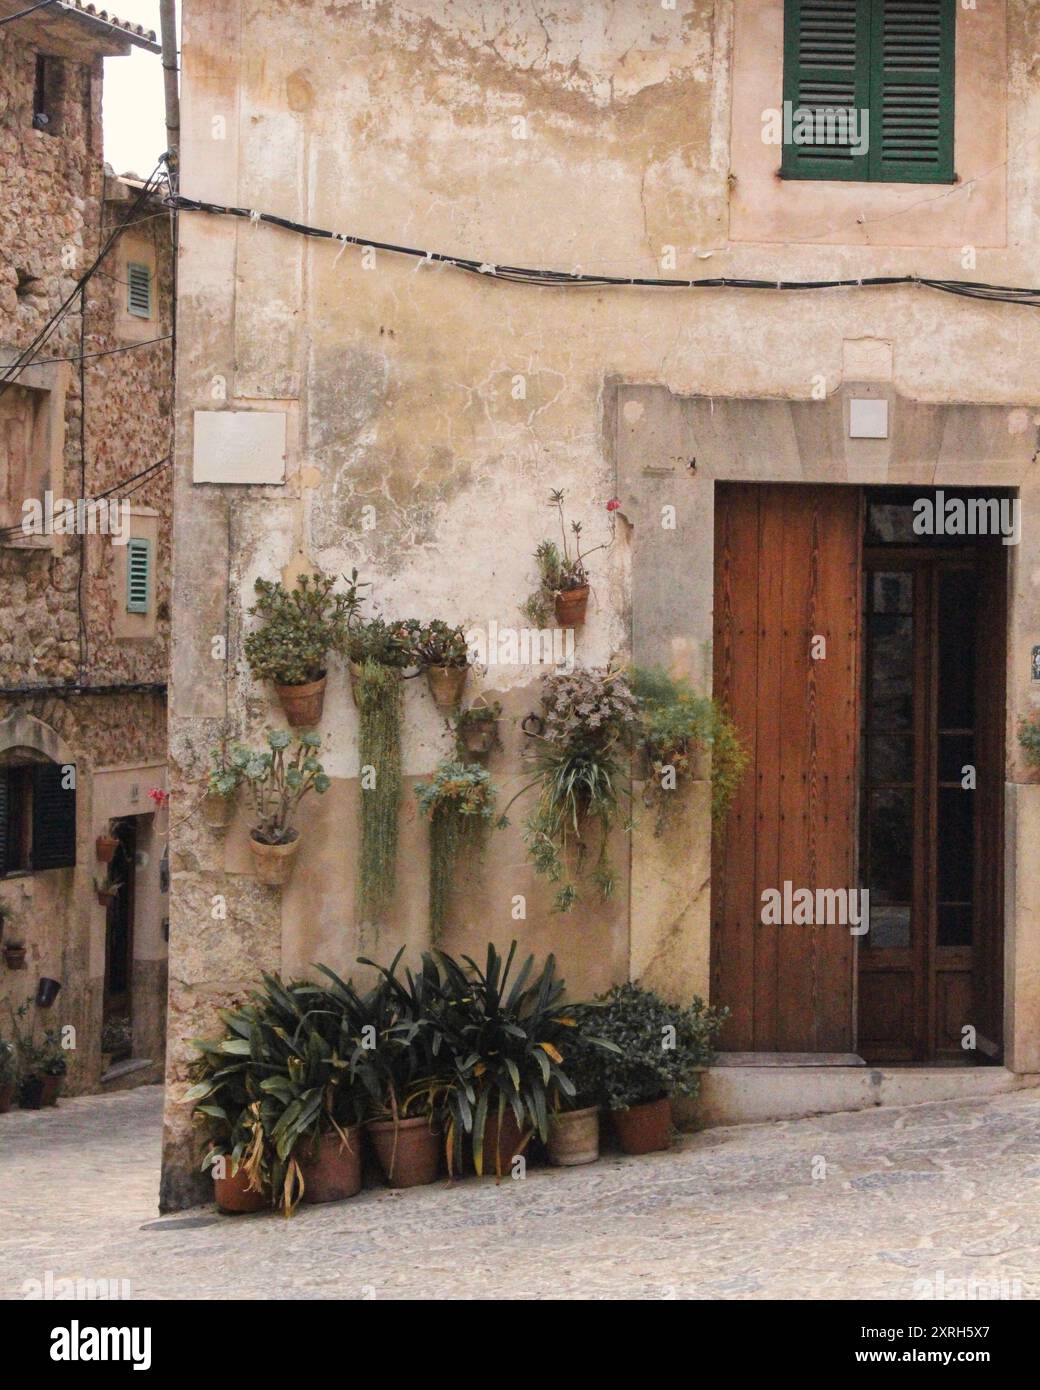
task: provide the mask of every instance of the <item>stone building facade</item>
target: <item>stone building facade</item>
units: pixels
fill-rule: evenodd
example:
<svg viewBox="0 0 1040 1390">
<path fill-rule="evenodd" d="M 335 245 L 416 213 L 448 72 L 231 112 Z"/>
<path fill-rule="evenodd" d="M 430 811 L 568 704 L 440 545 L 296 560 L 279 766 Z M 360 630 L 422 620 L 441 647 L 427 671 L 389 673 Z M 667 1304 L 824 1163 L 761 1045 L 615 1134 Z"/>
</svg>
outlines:
<svg viewBox="0 0 1040 1390">
<path fill-rule="evenodd" d="M 0 27 L 0 412 L 0 771 L 2 802 L 0 1036 L 11 1036 L 10 1010 L 35 995 L 39 978 L 57 979 L 62 987 L 50 1010 L 31 1008 L 37 1041 L 45 1028 L 71 1028 L 67 1090 L 80 1093 L 155 1079 L 164 1053 L 166 976 L 165 811 L 148 793 L 166 786 L 166 676 L 168 657 L 171 486 L 169 460 L 172 410 L 173 251 L 170 214 L 140 180 L 115 178 L 102 162 L 103 59 L 128 54 L 133 45 L 158 53 L 156 36 L 70 2 Z M 118 227 L 114 241 L 81 297 L 75 286 Z M 123 1022 L 121 1044 L 103 1056 L 105 1026 Z M 119 844 L 111 865 L 99 858 L 96 840 L 111 835 Z M 128 590 L 131 555 L 142 590 L 131 606 Z M 62 500 L 85 503 L 77 520 L 66 524 Z M 100 901 L 95 881 L 121 885 L 109 903 Z M 0 18 L 25 8 L 3 0 Z"/>
<path fill-rule="evenodd" d="M 633 0 L 622 5 L 482 0 L 308 4 L 185 3 L 183 195 L 326 230 L 325 240 L 203 210 L 183 213 L 178 405 L 171 747 L 177 804 L 188 806 L 219 732 L 254 739 L 281 718 L 270 690 L 252 683 L 240 647 L 255 579 L 361 570 L 387 613 L 512 628 L 534 580 L 533 548 L 550 529 L 549 489 L 562 488 L 590 538 L 609 540 L 607 499 L 620 499 L 613 543 L 595 559 L 590 616 L 577 641 L 581 664 L 661 663 L 726 696 L 760 692 L 742 731 L 755 757 L 747 787 L 779 786 L 765 827 L 790 848 L 840 825 L 829 851 L 852 864 L 859 851 L 856 692 L 868 627 L 859 582 L 874 563 L 857 527 L 903 497 L 876 488 L 1009 488 L 1024 506 L 1021 544 L 1004 552 L 985 629 L 1000 635 L 987 664 L 1004 682 L 987 700 L 992 842 L 979 852 L 989 895 L 986 960 L 936 936 L 927 983 L 898 952 L 864 974 L 867 947 L 765 937 L 726 906 L 727 875 L 758 884 L 762 855 L 741 874 L 729 855 L 754 842 L 756 806 L 741 804 L 714 861 L 706 782 L 698 782 L 666 838 L 641 821 L 614 846 L 622 872 L 614 898 L 557 917 L 514 829 L 499 832 L 482 866 L 464 873 L 443 944 L 477 954 L 488 939 L 556 953 L 573 992 L 585 994 L 631 976 L 680 998 L 698 992 L 735 1009 L 738 1042 L 704 1087 L 707 1118 L 751 1118 L 946 1094 L 960 1087 L 1018 1085 L 1040 1072 L 1040 942 L 1033 889 L 1040 792 L 1014 738 L 1019 719 L 1036 705 L 1032 652 L 1040 644 L 1035 527 L 1040 322 L 1034 309 L 905 283 L 863 285 L 874 276 L 1028 286 L 1036 281 L 1039 97 L 1034 79 L 1040 15 L 1027 0 L 925 5 L 918 57 L 934 110 L 917 126 L 924 177 L 865 162 L 841 178 L 801 177 L 772 135 L 794 83 L 790 39 L 802 11 L 783 0 Z M 263 968 L 298 974 L 320 960 L 348 973 L 361 948 L 386 956 L 427 945 L 426 832 L 405 789 L 397 901 L 376 942 L 363 938 L 352 908 L 358 729 L 345 672 L 333 667 L 321 730 L 333 788 L 304 811 L 300 870 L 281 894 L 252 876 L 244 814 L 224 839 L 188 822 L 174 833 L 169 1093 L 163 1203 L 175 1207 L 199 1195 L 189 1118 L 179 1100 L 192 1038 L 212 1029 L 217 1006 L 242 994 Z M 796 626 L 848 645 L 839 687 L 768 693 L 765 676 L 794 658 L 754 654 L 756 678 L 724 664 L 756 625 L 725 636 L 727 575 L 767 588 L 836 535 L 819 521 L 836 496 L 848 551 L 831 557 L 849 610 L 799 609 Z M 505 799 L 523 783 L 523 718 L 538 707 L 541 670 L 497 665 L 472 684 L 504 705 L 504 746 L 489 763 Z M 938 1031 L 905 1045 L 915 1068 L 864 1067 L 854 1021 L 868 994 L 884 1012 L 894 1059 L 920 1004 Z M 406 691 L 405 780 L 419 780 L 448 749 L 443 724 L 419 680 Z M 930 1066 L 970 1016 L 970 970 L 986 974 L 993 1068 Z M 621 277 L 762 282 L 761 287 L 512 284 L 488 272 L 506 265 Z M 903 20 L 880 0 L 856 0 L 862 36 Z M 768 507 L 770 523 L 731 547 L 741 506 Z M 899 42 L 877 70 L 897 100 Z M 782 519 L 782 484 L 796 485 L 796 517 Z M 790 749 L 806 751 L 808 771 L 784 771 Z M 471 258 L 469 274 L 424 253 Z M 227 920 L 213 926 L 214 895 L 227 902 Z M 228 659 L 214 659 L 214 637 L 228 634 Z M 823 728 L 831 765 L 816 762 Z M 892 940 L 908 921 L 897 901 Z M 854 51 L 849 71 L 875 71 Z M 776 980 L 788 1027 L 777 1027 Z"/>
</svg>

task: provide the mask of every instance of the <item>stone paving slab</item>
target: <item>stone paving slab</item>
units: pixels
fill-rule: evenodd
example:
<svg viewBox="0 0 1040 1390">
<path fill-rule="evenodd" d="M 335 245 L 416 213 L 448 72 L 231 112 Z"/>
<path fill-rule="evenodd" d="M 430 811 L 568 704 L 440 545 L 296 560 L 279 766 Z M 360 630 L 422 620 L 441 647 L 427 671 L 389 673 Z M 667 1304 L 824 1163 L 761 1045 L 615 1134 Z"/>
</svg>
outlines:
<svg viewBox="0 0 1040 1390">
<path fill-rule="evenodd" d="M 125 1279 L 134 1298 L 436 1298 L 853 1299 L 955 1297 L 1040 1297 L 1040 1090 L 995 1097 L 713 1130 L 683 1138 L 671 1153 L 636 1158 L 608 1155 L 596 1165 L 570 1170 L 532 1169 L 523 1181 L 475 1180 L 396 1193 L 375 1188 L 346 1203 L 302 1210 L 289 1222 L 274 1214 L 227 1219 L 206 1208 L 159 1218 L 156 1211 L 162 1095 L 159 1087 L 66 1101 L 55 1111 L 15 1112 L 0 1118 L 0 1297 L 23 1297 L 26 1279 Z"/>
</svg>

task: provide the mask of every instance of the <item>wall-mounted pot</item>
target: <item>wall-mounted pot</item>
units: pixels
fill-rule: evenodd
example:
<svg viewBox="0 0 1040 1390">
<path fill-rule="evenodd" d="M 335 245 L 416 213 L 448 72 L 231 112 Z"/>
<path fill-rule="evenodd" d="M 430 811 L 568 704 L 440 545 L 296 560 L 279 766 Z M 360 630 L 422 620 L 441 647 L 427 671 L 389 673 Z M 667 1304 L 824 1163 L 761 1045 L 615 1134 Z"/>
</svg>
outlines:
<svg viewBox="0 0 1040 1390">
<path fill-rule="evenodd" d="M 12 941 L 3 945 L 4 962 L 8 969 L 15 970 L 25 969 L 27 964 L 27 949 L 26 944 Z"/>
</svg>

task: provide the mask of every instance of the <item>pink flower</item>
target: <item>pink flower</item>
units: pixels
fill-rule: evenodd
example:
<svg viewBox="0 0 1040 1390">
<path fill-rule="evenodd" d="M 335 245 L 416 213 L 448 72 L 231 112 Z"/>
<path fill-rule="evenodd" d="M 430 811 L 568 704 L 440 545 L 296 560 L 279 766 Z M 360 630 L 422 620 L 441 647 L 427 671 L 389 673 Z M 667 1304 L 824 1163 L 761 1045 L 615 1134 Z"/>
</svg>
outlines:
<svg viewBox="0 0 1040 1390">
<path fill-rule="evenodd" d="M 164 807 L 168 802 L 170 798 L 170 793 L 160 788 L 149 788 L 147 795 L 158 808 Z"/>
<path fill-rule="evenodd" d="M 606 506 L 607 512 L 613 512 L 619 509 L 621 505 L 620 499 L 614 497 L 607 502 Z"/>
</svg>

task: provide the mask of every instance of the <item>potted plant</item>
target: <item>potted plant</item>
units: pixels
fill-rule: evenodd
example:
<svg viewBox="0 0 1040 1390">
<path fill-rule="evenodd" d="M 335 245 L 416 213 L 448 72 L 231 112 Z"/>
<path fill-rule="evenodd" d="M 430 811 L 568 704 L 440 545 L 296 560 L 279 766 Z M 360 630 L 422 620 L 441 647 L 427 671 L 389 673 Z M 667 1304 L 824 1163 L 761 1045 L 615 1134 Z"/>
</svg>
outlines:
<svg viewBox="0 0 1040 1390">
<path fill-rule="evenodd" d="M 550 539 L 543 540 L 536 549 L 535 558 L 538 570 L 538 587 L 524 605 L 525 615 L 538 627 L 545 626 L 551 614 L 559 627 L 577 627 L 585 623 L 589 593 L 589 579 L 586 562 L 589 555 L 608 546 L 608 541 L 587 550 L 582 549 L 582 523 L 576 520 L 567 525 L 564 510 L 564 490 L 555 489 L 550 492 L 549 503 L 558 513 L 563 548 Z M 612 501 L 607 507 L 612 516 L 617 505 Z"/>
<path fill-rule="evenodd" d="M 525 838 L 535 869 L 560 886 L 554 898 L 554 911 L 567 912 L 579 896 L 568 870 L 571 857 L 578 875 L 594 854 L 593 880 L 604 899 L 613 893 L 613 872 L 608 853 L 608 837 L 621 812 L 621 795 L 627 795 L 628 751 L 639 727 L 638 707 L 622 671 L 585 667 L 572 672 L 561 671 L 546 677 L 543 684 L 544 719 L 537 722 L 541 733 L 530 733 L 536 777 L 516 793 L 509 805 L 534 785 L 539 789 L 538 802 L 525 821 Z"/>
<path fill-rule="evenodd" d="M 731 720 L 718 702 L 696 693 L 687 679 L 674 677 L 661 668 L 633 668 L 629 673 L 629 684 L 639 704 L 641 725 L 639 741 L 646 758 L 648 773 L 643 803 L 656 809 L 655 833 L 661 835 L 677 799 L 674 793 L 696 773 L 695 761 L 699 752 L 711 757 L 711 814 L 715 830 L 722 831 L 733 798 L 748 765 L 748 755 Z"/>
<path fill-rule="evenodd" d="M 42 1043 L 35 1042 L 35 1024 L 31 1024 L 27 1033 L 20 1024 L 31 1011 L 31 995 L 30 1000 L 12 1010 L 17 1056 L 17 1069 L 20 1080 L 19 1101 L 21 1108 L 34 1110 L 56 1105 L 67 1070 L 67 1061 L 58 1030 L 45 1031 Z"/>
<path fill-rule="evenodd" d="M 115 900 L 122 886 L 121 881 L 110 882 L 107 876 L 94 875 L 94 888 L 99 905 L 106 908 Z"/>
<path fill-rule="evenodd" d="M 457 855 L 463 843 L 478 841 L 493 817 L 496 792 L 488 772 L 479 764 L 467 764 L 448 758 L 438 765 L 430 782 L 416 784 L 414 788 L 422 812 L 430 821 L 429 905 L 432 941 L 437 942 L 445 922 L 452 878 Z"/>
<path fill-rule="evenodd" d="M 671 1147 L 671 1099 L 673 1095 L 695 1096 L 699 1088 L 700 1073 L 712 1060 L 712 1040 L 728 1016 L 728 1009 L 711 1009 L 698 996 L 686 1007 L 669 1004 L 654 992 L 631 982 L 616 986 L 596 1000 L 595 1032 L 617 1050 L 602 1054 L 598 1087 L 601 1102 L 610 1109 L 614 1127 L 624 1152 L 636 1155 Z"/>
<path fill-rule="evenodd" d="M 479 696 L 469 708 L 458 713 L 453 722 L 457 745 L 461 754 L 472 756 L 485 756 L 499 741 L 499 723 L 502 713 L 502 706 L 498 701 L 488 706 L 483 696 Z"/>
<path fill-rule="evenodd" d="M 188 1069 L 191 1084 L 183 1100 L 192 1107 L 192 1121 L 206 1133 L 207 1142 L 201 1169 L 210 1173 L 214 1183 L 214 1198 L 219 1212 L 235 1215 L 258 1211 L 271 1204 L 269 1169 L 258 1113 L 259 1103 L 255 1080 L 251 1083 L 249 1062 L 241 1050 L 242 1034 L 229 1030 L 227 1037 L 214 1042 L 195 1040 L 192 1045 L 200 1054 Z"/>
<path fill-rule="evenodd" d="M 248 612 L 261 618 L 261 626 L 246 636 L 243 647 L 254 679 L 272 681 L 291 727 L 312 727 L 321 720 L 327 677 L 328 652 L 344 649 L 360 603 L 356 571 L 346 592 L 332 593 L 335 577 L 302 575 L 290 591 L 280 582 L 256 578 L 257 602 Z"/>
<path fill-rule="evenodd" d="M 18 1085 L 18 1058 L 15 1043 L 0 1036 L 0 1114 L 6 1113 L 10 1110 Z"/>
<path fill-rule="evenodd" d="M 390 621 L 378 616 L 365 619 L 355 616 L 350 625 L 346 643 L 351 690 L 355 705 L 360 708 L 359 691 L 365 667 L 371 665 L 395 672 L 399 680 L 406 668 L 419 666 L 413 643 L 422 624 L 413 619 Z"/>
<path fill-rule="evenodd" d="M 598 1161 L 600 1139 L 599 1132 L 601 1080 L 603 1069 L 609 1062 L 606 1051 L 614 1051 L 614 1047 L 587 1035 L 594 1027 L 594 1019 L 588 1019 L 589 1010 L 575 1010 L 577 1025 L 563 1047 L 563 1066 L 575 1089 L 573 1097 L 560 1093 L 559 1106 L 549 1117 L 549 1134 L 547 1148 L 550 1161 L 554 1166 L 578 1166 Z"/>
<path fill-rule="evenodd" d="M 293 823 L 300 801 L 312 791 L 323 795 L 331 784 L 316 756 L 321 744 L 320 736 L 311 732 L 301 734 L 292 750 L 292 737 L 287 731 L 273 730 L 267 733 L 268 752 L 251 751 L 237 744 L 232 755 L 251 794 L 255 819 L 250 831 L 249 846 L 253 856 L 257 881 L 272 886 L 282 886 L 290 881 L 301 836 Z"/>
<path fill-rule="evenodd" d="M 3 950 L 5 964 L 9 970 L 24 970 L 27 965 L 27 947 L 25 943 L 17 940 L 4 941 Z"/>
<path fill-rule="evenodd" d="M 375 1044 L 367 1049 L 363 1078 L 369 1093 L 365 1129 L 388 1184 L 396 1189 L 429 1184 L 438 1177 L 443 1128 L 443 1105 L 454 1079 L 437 1020 L 436 1009 L 437 976 L 428 960 L 418 975 L 407 969 L 402 979 L 397 973 L 403 947 L 389 967 L 375 966 L 381 976 L 377 985 L 364 999 L 365 1030 Z M 325 967 L 319 967 L 331 982 L 330 994 L 350 1009 L 353 990 Z"/>
<path fill-rule="evenodd" d="M 106 833 L 98 836 L 95 843 L 96 855 L 99 862 L 105 864 L 111 863 L 119 846 L 119 840 L 113 835 Z"/>
<path fill-rule="evenodd" d="M 442 713 L 450 714 L 456 711 L 460 702 L 471 662 L 467 640 L 462 626 L 452 628 L 440 619 L 421 625 L 414 635 L 414 651 L 420 665 L 425 670 L 429 687 L 436 706 Z"/>
<path fill-rule="evenodd" d="M 220 746 L 211 750 L 211 763 L 201 804 L 203 820 L 207 827 L 218 832 L 225 831 L 233 818 L 245 767 L 251 755 L 248 750 L 237 744 L 230 751 L 223 741 Z"/>
</svg>

